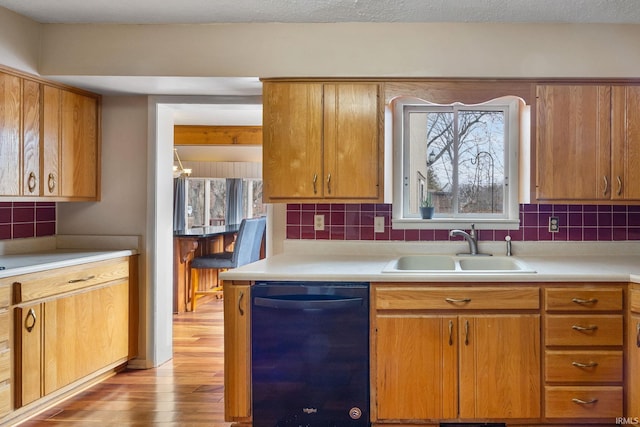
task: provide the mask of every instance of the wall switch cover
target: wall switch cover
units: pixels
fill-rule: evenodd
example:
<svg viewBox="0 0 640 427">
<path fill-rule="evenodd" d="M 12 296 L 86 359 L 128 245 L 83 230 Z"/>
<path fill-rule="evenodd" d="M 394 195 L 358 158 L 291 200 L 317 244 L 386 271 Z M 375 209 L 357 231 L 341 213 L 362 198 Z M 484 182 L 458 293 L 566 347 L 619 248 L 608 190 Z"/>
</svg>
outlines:
<svg viewBox="0 0 640 427">
<path fill-rule="evenodd" d="M 550 216 L 552 217 L 549 217 L 549 222 L 548 231 L 552 233 L 555 233 L 559 231 L 559 218 L 554 216 Z"/>
<path fill-rule="evenodd" d="M 385 232 L 384 231 L 385 224 L 384 220 L 384 217 L 375 217 L 374 222 L 374 232 L 379 233 Z"/>
<path fill-rule="evenodd" d="M 314 218 L 314 230 L 317 231 L 324 231 L 325 228 L 324 215 L 315 215 Z"/>
</svg>

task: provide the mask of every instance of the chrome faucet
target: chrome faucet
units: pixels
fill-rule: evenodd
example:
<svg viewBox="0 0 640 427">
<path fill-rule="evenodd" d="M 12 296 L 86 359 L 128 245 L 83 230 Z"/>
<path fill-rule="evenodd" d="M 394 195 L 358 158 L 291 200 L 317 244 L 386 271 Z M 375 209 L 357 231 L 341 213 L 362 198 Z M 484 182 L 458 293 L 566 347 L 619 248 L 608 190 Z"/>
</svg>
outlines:
<svg viewBox="0 0 640 427">
<path fill-rule="evenodd" d="M 459 229 L 455 229 L 450 231 L 450 237 L 462 236 L 469 244 L 469 255 L 478 255 L 477 236 L 474 224 L 471 224 L 471 229 L 469 233 Z"/>
</svg>

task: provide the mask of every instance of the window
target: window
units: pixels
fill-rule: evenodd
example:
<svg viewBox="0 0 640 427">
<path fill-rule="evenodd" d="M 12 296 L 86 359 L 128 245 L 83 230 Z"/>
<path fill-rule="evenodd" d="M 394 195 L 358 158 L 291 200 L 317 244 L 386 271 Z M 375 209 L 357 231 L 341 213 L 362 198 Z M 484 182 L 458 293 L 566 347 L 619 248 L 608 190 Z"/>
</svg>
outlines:
<svg viewBox="0 0 640 427">
<path fill-rule="evenodd" d="M 463 223 L 488 224 L 495 229 L 510 229 L 518 227 L 518 151 L 520 139 L 519 130 L 521 99 L 513 97 L 507 97 L 476 105 L 466 105 L 459 103 L 448 105 L 438 105 L 415 99 L 400 98 L 393 101 L 394 187 L 393 228 L 447 228 Z M 421 221 L 419 208 L 429 193 L 435 210 L 433 220 Z"/>
<path fill-rule="evenodd" d="M 187 215 L 187 228 L 200 227 L 207 225 L 225 225 L 229 212 L 229 203 L 235 203 L 242 212 L 242 218 L 252 218 L 266 215 L 266 206 L 262 202 L 262 179 L 237 179 L 241 181 L 242 195 L 241 200 L 230 200 L 227 193 L 229 179 L 221 178 L 187 178 L 187 199 L 186 203 Z"/>
</svg>

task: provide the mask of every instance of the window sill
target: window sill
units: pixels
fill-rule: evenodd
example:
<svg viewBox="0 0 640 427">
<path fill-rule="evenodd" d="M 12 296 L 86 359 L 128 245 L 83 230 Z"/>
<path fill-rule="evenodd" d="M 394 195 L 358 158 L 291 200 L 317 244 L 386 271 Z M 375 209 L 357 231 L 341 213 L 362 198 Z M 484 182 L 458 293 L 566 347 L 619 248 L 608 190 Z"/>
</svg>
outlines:
<svg viewBox="0 0 640 427">
<path fill-rule="evenodd" d="M 471 219 L 437 218 L 430 219 L 410 218 L 392 218 L 392 229 L 444 229 L 448 230 L 456 228 L 470 228 L 471 224 L 474 224 L 476 229 L 480 230 L 484 229 L 497 230 L 517 230 L 520 226 L 519 220 L 495 219 Z"/>
</svg>

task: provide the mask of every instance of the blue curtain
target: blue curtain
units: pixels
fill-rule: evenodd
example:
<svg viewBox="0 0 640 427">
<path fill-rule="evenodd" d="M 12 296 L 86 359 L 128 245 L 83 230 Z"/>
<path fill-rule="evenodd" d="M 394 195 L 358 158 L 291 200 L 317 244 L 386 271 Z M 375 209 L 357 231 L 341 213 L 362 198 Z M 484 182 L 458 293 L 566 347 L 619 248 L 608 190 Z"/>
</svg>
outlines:
<svg viewBox="0 0 640 427">
<path fill-rule="evenodd" d="M 173 194 L 174 198 L 173 209 L 173 229 L 174 231 L 186 229 L 185 202 L 186 204 L 186 179 L 183 177 L 174 178 L 174 190 Z"/>
<path fill-rule="evenodd" d="M 242 195 L 243 191 L 242 184 L 242 179 L 226 179 L 226 201 L 225 224 L 240 224 L 243 218 L 243 199 Z"/>
</svg>

